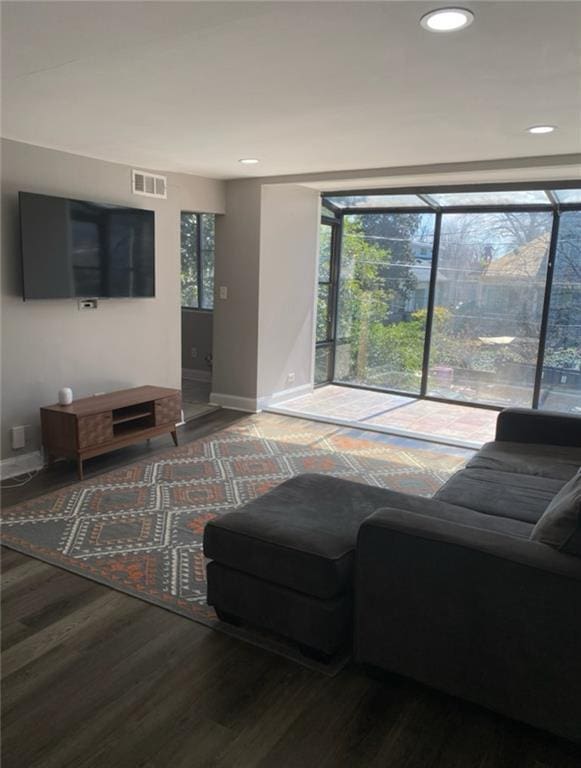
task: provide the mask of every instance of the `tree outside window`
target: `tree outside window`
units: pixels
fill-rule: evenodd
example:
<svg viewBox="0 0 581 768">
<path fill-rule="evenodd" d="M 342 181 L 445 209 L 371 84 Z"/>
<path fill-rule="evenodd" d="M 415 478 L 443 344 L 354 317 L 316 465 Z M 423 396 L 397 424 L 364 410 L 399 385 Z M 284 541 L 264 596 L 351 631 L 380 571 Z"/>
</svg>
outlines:
<svg viewBox="0 0 581 768">
<path fill-rule="evenodd" d="M 215 214 L 182 212 L 181 217 L 181 295 L 182 307 L 193 309 L 213 310 L 214 286 L 215 228 Z"/>
</svg>

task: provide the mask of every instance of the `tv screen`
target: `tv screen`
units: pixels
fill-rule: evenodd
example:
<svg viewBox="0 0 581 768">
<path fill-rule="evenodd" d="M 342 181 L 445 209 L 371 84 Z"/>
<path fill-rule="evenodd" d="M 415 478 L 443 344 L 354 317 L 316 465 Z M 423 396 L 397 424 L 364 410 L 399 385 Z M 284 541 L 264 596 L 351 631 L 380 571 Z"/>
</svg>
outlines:
<svg viewBox="0 0 581 768">
<path fill-rule="evenodd" d="M 155 293 L 154 248 L 154 211 L 20 192 L 19 197 L 24 299 L 153 297 Z"/>
</svg>

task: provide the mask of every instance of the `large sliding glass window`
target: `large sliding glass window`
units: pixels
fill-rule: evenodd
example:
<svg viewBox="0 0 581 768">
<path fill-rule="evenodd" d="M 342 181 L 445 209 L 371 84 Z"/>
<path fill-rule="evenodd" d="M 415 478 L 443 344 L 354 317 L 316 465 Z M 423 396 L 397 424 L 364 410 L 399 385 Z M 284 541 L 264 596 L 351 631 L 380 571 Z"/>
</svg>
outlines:
<svg viewBox="0 0 581 768">
<path fill-rule="evenodd" d="M 561 214 L 556 249 L 547 327 L 546 341 L 539 402 L 539 407 L 562 411 L 581 413 L 581 211 L 566 211 Z"/>
<path fill-rule="evenodd" d="M 343 225 L 338 307 L 337 355 L 335 369 L 335 380 L 344 382 L 405 391 L 420 394 L 421 385 L 435 220 L 435 215 L 430 213 L 379 213 L 345 215 Z"/>
<path fill-rule="evenodd" d="M 317 329 L 317 383 L 327 381 L 476 405 L 536 407 L 581 413 L 581 189 L 570 183 L 554 189 L 474 188 L 338 194 L 324 196 L 324 205 L 331 210 L 341 234 L 331 236 L 331 227 L 322 230 Z M 326 253 L 340 239 L 336 267 Z"/>
<path fill-rule="evenodd" d="M 550 212 L 520 212 L 480 213 L 443 214 L 439 247 L 427 393 L 437 397 L 483 404 L 529 406 L 532 401 L 543 307 L 552 217 Z"/>
</svg>

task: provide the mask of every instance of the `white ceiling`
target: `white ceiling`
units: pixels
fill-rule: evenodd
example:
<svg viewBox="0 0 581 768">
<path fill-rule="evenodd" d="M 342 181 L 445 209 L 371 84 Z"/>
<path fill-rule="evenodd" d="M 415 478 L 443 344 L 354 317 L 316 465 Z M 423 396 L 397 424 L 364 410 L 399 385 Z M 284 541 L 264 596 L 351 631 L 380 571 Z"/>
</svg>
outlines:
<svg viewBox="0 0 581 768">
<path fill-rule="evenodd" d="M 581 2 L 468 2 L 476 17 L 473 25 L 462 32 L 437 36 L 419 27 L 419 16 L 443 2 L 396 2 L 2 2 L 2 135 L 8 138 L 146 168 L 172 170 L 222 178 L 370 168 L 581 152 Z M 555 134 L 532 137 L 523 130 L 533 123 L 558 124 Z M 261 165 L 244 167 L 237 162 L 240 157 L 259 157 Z"/>
</svg>

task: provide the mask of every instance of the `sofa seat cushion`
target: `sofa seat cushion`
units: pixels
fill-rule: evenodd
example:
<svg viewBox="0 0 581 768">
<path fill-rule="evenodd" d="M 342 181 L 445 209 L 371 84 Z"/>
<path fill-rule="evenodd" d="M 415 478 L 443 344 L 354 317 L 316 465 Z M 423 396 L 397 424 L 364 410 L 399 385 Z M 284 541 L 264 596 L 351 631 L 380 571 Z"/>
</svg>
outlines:
<svg viewBox="0 0 581 768">
<path fill-rule="evenodd" d="M 553 498 L 561 489 L 564 484 L 563 480 L 513 472 L 472 468 L 467 468 L 457 473 L 435 494 L 435 498 L 448 503 L 469 508 L 483 513 L 515 519 L 535 524 L 541 516 Z"/>
<path fill-rule="evenodd" d="M 532 531 L 531 538 L 577 556 L 581 556 L 581 469 L 561 490 L 550 503 Z"/>
<path fill-rule="evenodd" d="M 552 478 L 567 481 L 575 475 L 581 465 L 581 447 L 556 446 L 498 441 L 494 441 L 484 445 L 480 451 L 468 462 L 467 467 L 476 469 L 493 470 Z"/>
<path fill-rule="evenodd" d="M 325 599 L 333 597 L 351 589 L 355 545 L 360 524 L 379 507 L 389 505 L 394 493 L 387 490 L 327 476 L 306 474 L 291 479 L 240 509 L 223 515 L 207 524 L 204 534 L 204 551 L 206 556 L 229 567 L 303 593 Z"/>
</svg>

